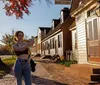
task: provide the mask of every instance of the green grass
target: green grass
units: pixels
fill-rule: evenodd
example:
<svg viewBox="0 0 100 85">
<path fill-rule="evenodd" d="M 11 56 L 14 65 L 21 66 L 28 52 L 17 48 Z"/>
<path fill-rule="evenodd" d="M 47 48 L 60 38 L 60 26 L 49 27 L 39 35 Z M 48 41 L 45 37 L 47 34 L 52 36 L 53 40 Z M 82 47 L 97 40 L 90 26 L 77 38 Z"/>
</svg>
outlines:
<svg viewBox="0 0 100 85">
<path fill-rule="evenodd" d="M 0 68 L 0 77 L 1 77 L 10 72 L 11 69 L 9 68 L 13 68 L 12 67 L 14 64 L 16 60 L 16 57 L 14 55 L 13 57 L 5 58 L 1 60 L 8 66 L 6 67 L 4 67 Z"/>
<path fill-rule="evenodd" d="M 61 60 L 56 63 L 60 64 L 65 65 L 65 66 L 70 67 L 71 64 L 76 64 L 78 62 L 76 61 L 72 61 L 62 60 L 61 62 Z"/>
<path fill-rule="evenodd" d="M 16 59 L 16 57 L 12 56 L 14 57 L 6 58 L 2 59 L 2 60 L 6 65 L 11 66 L 15 63 Z"/>
</svg>

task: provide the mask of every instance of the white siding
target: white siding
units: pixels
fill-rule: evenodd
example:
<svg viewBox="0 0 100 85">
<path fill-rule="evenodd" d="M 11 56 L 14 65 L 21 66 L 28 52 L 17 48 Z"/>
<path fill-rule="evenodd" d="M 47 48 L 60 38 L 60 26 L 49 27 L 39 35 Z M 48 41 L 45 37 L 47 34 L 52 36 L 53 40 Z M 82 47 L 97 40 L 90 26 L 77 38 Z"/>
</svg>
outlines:
<svg viewBox="0 0 100 85">
<path fill-rule="evenodd" d="M 75 37 L 76 33 L 76 30 L 73 30 L 72 33 L 72 50 L 73 54 L 72 58 L 73 60 L 77 60 L 78 59 L 77 56 L 78 58 L 77 53 L 77 48 L 75 48 L 75 40 L 76 40 L 76 44 L 77 44 L 77 38 Z M 75 39 L 75 38 L 76 38 L 76 39 Z"/>
<path fill-rule="evenodd" d="M 85 14 L 84 11 L 81 15 L 81 17 L 76 21 L 76 25 L 77 39 L 78 53 L 78 63 L 81 64 L 87 63 L 87 52 L 86 39 L 86 35 L 85 22 Z"/>
<path fill-rule="evenodd" d="M 63 33 L 61 32 L 57 34 L 43 42 L 44 43 L 48 41 L 50 44 L 50 39 L 54 38 L 57 42 L 58 40 L 58 35 L 60 35 L 61 33 L 62 39 L 62 47 L 58 48 L 58 41 L 57 43 L 58 53 L 60 56 L 63 55 Z M 54 55 L 55 53 L 55 49 L 50 49 L 50 55 Z M 48 55 L 48 50 L 45 50 L 45 55 Z M 43 52 L 42 51 L 42 53 L 43 53 Z"/>
<path fill-rule="evenodd" d="M 42 30 L 38 29 L 38 44 L 41 43 L 41 36 L 40 38 L 41 31 Z"/>
<path fill-rule="evenodd" d="M 40 29 L 38 29 L 38 41 L 37 41 L 38 44 L 41 44 L 41 30 Z M 38 49 L 38 51 L 36 52 L 41 53 L 41 49 L 40 50 Z M 41 47 L 40 48 L 41 48 Z"/>
<path fill-rule="evenodd" d="M 55 53 L 55 49 L 51 49 L 50 52 L 51 55 L 54 55 Z"/>
</svg>

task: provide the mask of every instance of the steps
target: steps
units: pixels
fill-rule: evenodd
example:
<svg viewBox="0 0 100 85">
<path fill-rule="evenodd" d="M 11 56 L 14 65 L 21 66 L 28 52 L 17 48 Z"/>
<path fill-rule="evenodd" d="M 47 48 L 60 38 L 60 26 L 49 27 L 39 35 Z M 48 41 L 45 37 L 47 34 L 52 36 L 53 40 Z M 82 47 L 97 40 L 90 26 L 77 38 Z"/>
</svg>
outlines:
<svg viewBox="0 0 100 85">
<path fill-rule="evenodd" d="M 84 82 L 88 82 L 88 84 L 96 83 L 100 82 L 100 66 L 95 66 L 87 64 L 74 64 L 69 67 L 65 67 L 65 69 L 66 73 L 72 75 L 72 76 L 80 79 L 86 80 L 88 80 Z"/>
</svg>

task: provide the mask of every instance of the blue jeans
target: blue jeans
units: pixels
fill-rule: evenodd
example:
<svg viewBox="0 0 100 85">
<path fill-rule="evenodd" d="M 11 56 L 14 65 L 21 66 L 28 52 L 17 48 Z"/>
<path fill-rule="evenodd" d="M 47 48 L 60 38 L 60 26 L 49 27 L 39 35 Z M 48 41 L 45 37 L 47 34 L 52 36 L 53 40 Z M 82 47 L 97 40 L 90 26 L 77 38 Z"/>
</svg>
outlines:
<svg viewBox="0 0 100 85">
<path fill-rule="evenodd" d="M 27 60 L 26 62 L 24 61 L 23 63 L 22 59 L 17 59 L 16 62 L 14 70 L 16 79 L 17 79 L 17 85 L 22 85 L 22 77 L 24 77 L 25 83 L 25 85 L 32 85 L 31 80 L 31 72 L 30 65 Z"/>
</svg>

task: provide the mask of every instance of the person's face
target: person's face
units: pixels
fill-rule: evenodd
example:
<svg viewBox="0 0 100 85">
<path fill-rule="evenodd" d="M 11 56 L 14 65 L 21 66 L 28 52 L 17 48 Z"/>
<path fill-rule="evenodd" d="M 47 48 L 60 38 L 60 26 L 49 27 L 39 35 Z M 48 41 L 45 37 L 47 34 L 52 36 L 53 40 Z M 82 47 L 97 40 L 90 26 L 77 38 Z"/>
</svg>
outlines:
<svg viewBox="0 0 100 85">
<path fill-rule="evenodd" d="M 24 34 L 20 32 L 18 35 L 18 40 L 23 40 L 24 35 L 22 35 Z"/>
</svg>

